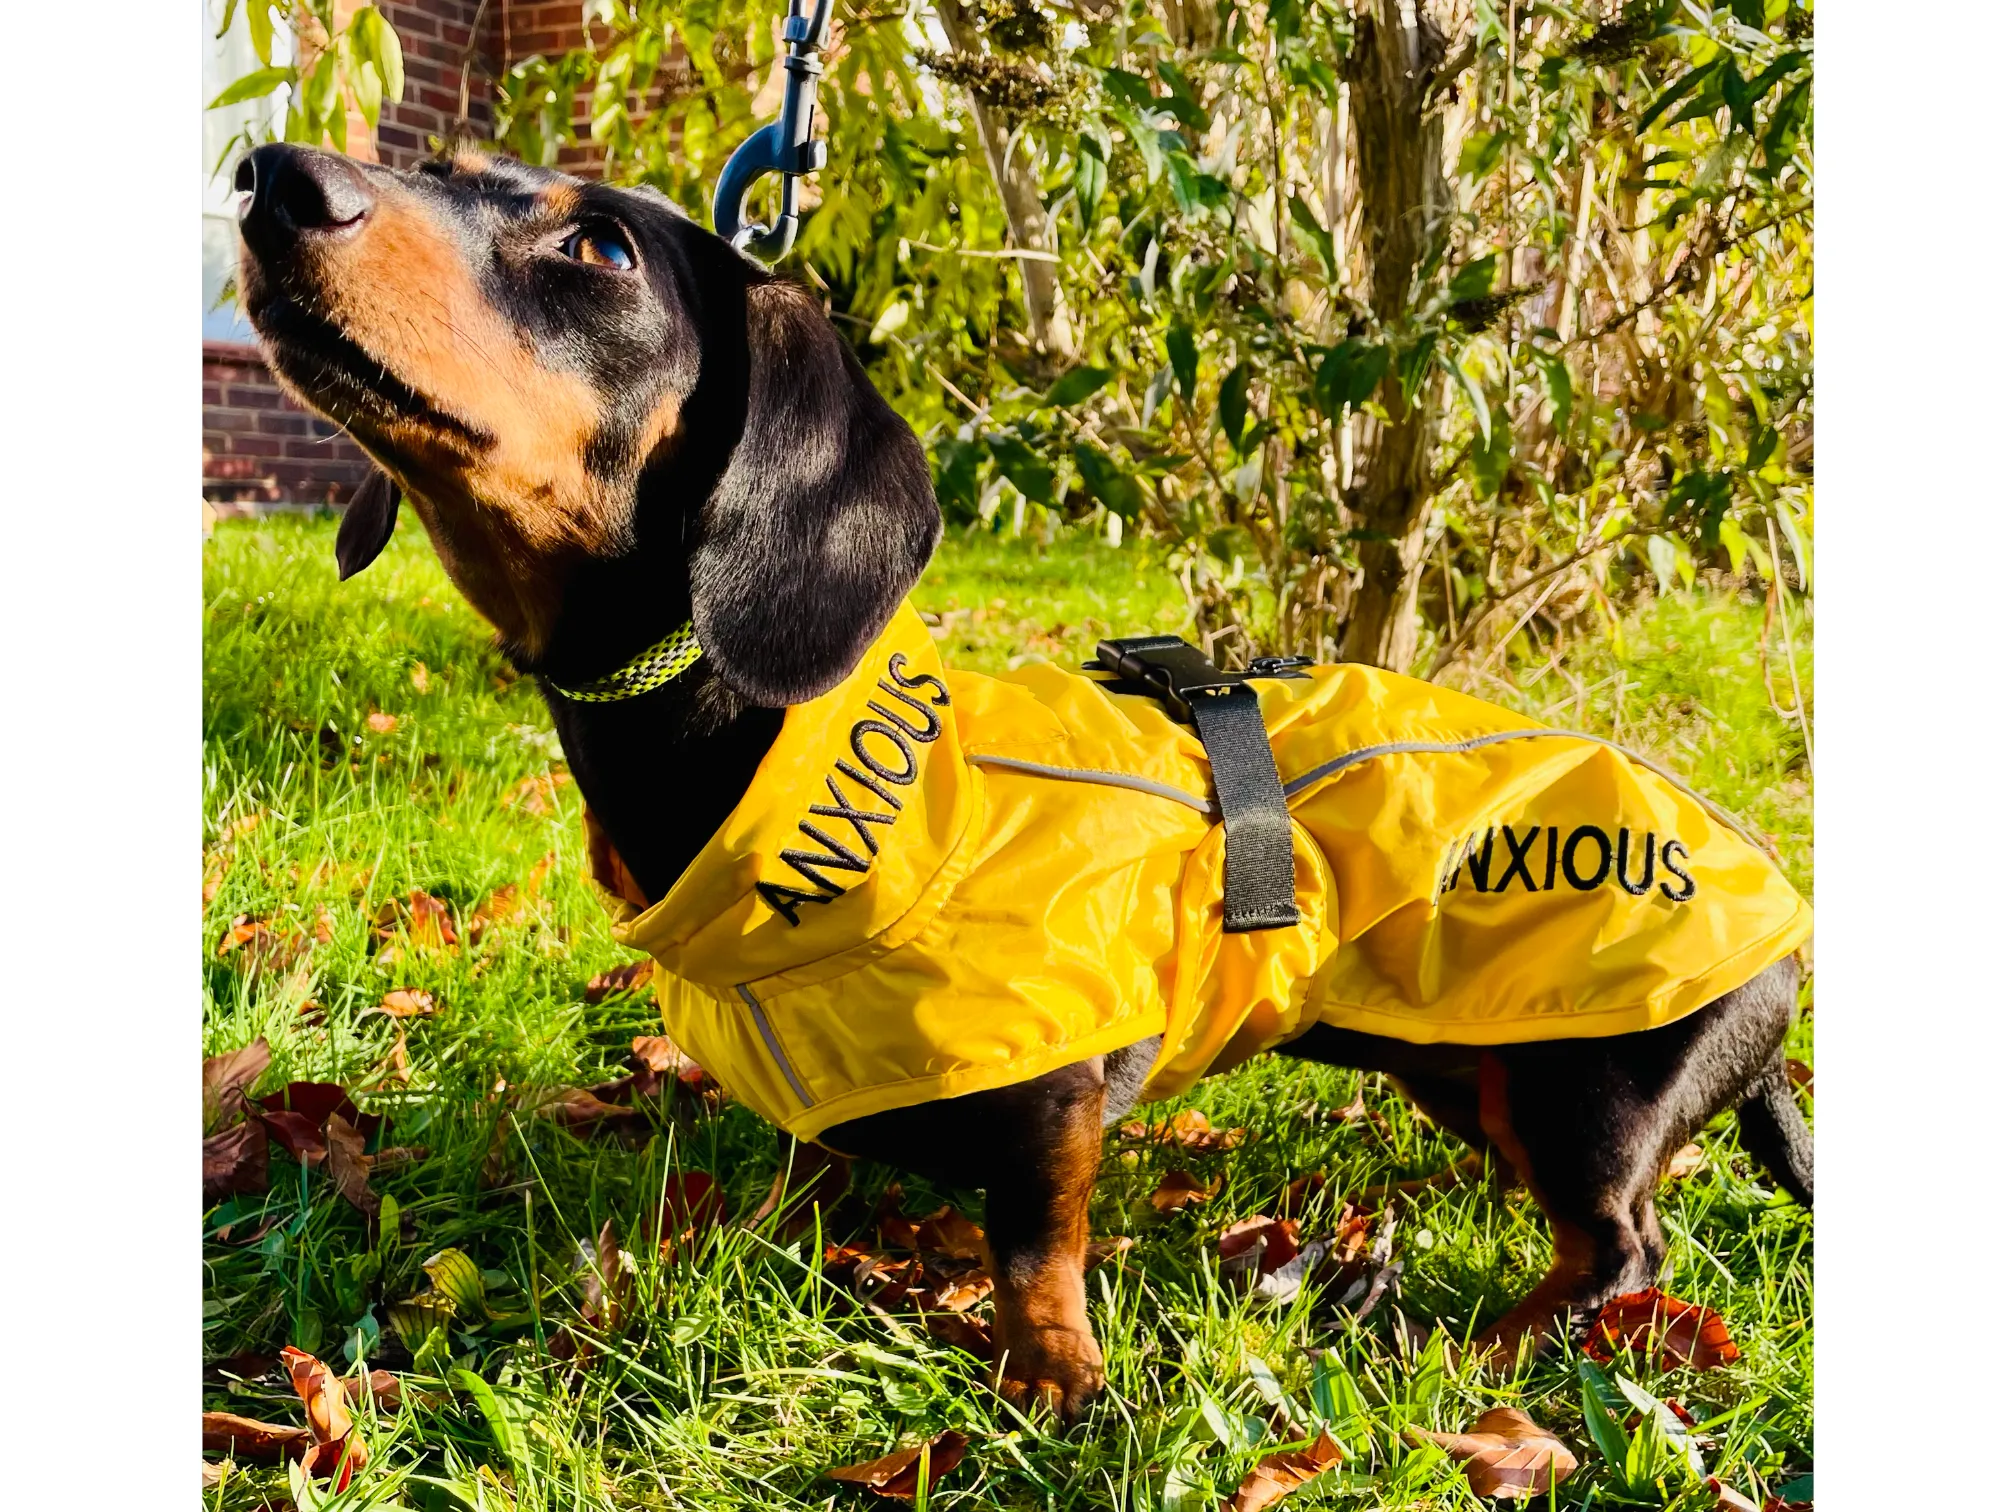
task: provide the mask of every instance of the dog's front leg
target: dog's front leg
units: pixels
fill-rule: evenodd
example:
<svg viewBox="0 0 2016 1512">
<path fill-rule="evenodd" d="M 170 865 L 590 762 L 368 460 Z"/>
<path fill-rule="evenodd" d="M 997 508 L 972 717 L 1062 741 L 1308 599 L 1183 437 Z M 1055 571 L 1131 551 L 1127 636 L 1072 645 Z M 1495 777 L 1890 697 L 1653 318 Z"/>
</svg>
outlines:
<svg viewBox="0 0 2016 1512">
<path fill-rule="evenodd" d="M 1084 1276 L 1090 1201 L 1100 1159 L 1104 1086 L 1094 1064 L 1055 1073 L 1027 1086 L 1012 1127 L 986 1193 L 988 1261 L 994 1283 L 997 1378 L 1004 1397 L 1020 1408 L 1047 1404 L 1069 1422 L 1104 1385 L 1103 1359 L 1087 1317 Z"/>
</svg>

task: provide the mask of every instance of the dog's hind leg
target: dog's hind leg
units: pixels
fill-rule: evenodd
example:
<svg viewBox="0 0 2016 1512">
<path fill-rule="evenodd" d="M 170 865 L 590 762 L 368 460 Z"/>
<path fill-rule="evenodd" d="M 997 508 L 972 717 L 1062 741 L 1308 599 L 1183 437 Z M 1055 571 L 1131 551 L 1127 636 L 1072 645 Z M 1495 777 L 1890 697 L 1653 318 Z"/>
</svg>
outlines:
<svg viewBox="0 0 2016 1512">
<path fill-rule="evenodd" d="M 1756 1081 L 1737 1110 L 1739 1140 L 1745 1150 L 1764 1167 L 1777 1182 L 1809 1210 L 1814 1205 L 1814 1142 L 1791 1086 L 1782 1055 Z"/>
</svg>

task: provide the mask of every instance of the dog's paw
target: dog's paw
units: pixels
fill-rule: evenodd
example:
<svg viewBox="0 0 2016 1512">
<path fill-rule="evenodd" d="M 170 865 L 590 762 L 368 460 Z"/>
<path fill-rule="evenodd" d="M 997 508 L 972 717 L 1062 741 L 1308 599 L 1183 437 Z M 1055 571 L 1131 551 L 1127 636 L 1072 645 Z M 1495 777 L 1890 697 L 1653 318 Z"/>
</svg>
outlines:
<svg viewBox="0 0 2016 1512">
<path fill-rule="evenodd" d="M 1019 1410 L 1030 1414 L 1047 1408 L 1067 1424 L 1076 1420 L 1105 1385 L 1102 1354 L 1096 1341 L 1088 1332 L 1049 1325 L 1001 1337 L 997 1355 L 996 1384 L 1003 1397 Z"/>
</svg>

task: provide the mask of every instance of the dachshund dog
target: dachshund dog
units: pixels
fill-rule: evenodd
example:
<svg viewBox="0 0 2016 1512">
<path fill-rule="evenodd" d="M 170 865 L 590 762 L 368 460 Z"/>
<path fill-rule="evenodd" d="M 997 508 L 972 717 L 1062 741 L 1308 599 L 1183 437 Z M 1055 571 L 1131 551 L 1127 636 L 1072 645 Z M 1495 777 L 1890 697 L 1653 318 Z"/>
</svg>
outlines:
<svg viewBox="0 0 2016 1512">
<path fill-rule="evenodd" d="M 745 797 L 789 710 L 839 685 L 891 622 L 934 551 L 942 527 L 924 452 L 805 290 L 762 269 L 650 190 L 605 186 L 463 150 L 403 173 L 293 146 L 265 145 L 240 162 L 241 296 L 275 374 L 299 399 L 346 429 L 383 470 L 344 514 L 336 550 L 345 577 L 368 563 L 388 540 L 400 495 L 411 501 L 449 575 L 545 694 L 575 780 L 636 901 L 662 900 Z M 1812 1202 L 1812 1140 L 1787 1081 L 1781 1042 L 1796 1013 L 1799 967 L 1781 958 L 1685 1017 L 1628 1033 L 1497 1045 L 1421 1044 L 1320 1024 L 1277 1048 L 1285 1054 L 1387 1074 L 1444 1128 L 1502 1161 L 1536 1196 L 1554 1237 L 1552 1269 L 1481 1341 L 1502 1354 L 1655 1279 L 1666 1253 L 1653 1195 L 1668 1158 L 1713 1116 L 1735 1107 L 1743 1146 L 1800 1202 Z M 1160 1043 L 1151 1037 L 1012 1084 L 845 1119 L 819 1134 L 825 1147 L 984 1192 L 1003 1394 L 1075 1417 L 1103 1384 L 1102 1357 L 1087 1320 L 1082 1263 L 1102 1135 L 1141 1094 Z M 641 696 L 592 701 L 555 692 L 596 683 L 687 624 L 698 641 L 693 667 Z"/>
</svg>

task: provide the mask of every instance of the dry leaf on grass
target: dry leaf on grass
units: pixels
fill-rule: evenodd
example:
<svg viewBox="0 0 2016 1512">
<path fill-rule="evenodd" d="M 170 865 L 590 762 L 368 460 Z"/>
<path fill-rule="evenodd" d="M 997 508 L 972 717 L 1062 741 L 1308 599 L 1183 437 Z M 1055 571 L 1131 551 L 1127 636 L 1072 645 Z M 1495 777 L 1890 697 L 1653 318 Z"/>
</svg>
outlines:
<svg viewBox="0 0 2016 1512">
<path fill-rule="evenodd" d="M 1135 1242 L 1131 1237 L 1125 1235 L 1093 1240 L 1088 1243 L 1085 1258 L 1085 1268 L 1089 1271 L 1130 1250 Z"/>
<path fill-rule="evenodd" d="M 936 1486 L 962 1459 L 969 1439 L 955 1430 L 946 1430 L 925 1445 L 912 1446 L 871 1461 L 828 1469 L 825 1477 L 843 1483 L 862 1486 L 880 1496 L 915 1501 L 921 1478 L 929 1486 Z"/>
<path fill-rule="evenodd" d="M 630 1268 L 625 1264 L 627 1257 L 621 1249 L 611 1220 L 605 1220 L 593 1249 L 591 1263 L 582 1271 L 583 1314 L 591 1324 L 610 1336 L 619 1333 L 626 1316 L 631 1290 Z"/>
<path fill-rule="evenodd" d="M 203 1450 L 228 1452 L 245 1459 L 265 1463 L 276 1462 L 286 1457 L 299 1457 L 310 1445 L 310 1430 L 299 1426 L 268 1423 L 225 1412 L 206 1412 L 202 1414 Z"/>
<path fill-rule="evenodd" d="M 917 1225 L 914 1247 L 921 1252 L 945 1255 L 969 1261 L 982 1261 L 985 1255 L 983 1229 L 947 1204 L 926 1218 Z"/>
<path fill-rule="evenodd" d="M 522 1101 L 523 1108 L 529 1114 L 553 1119 L 563 1126 L 578 1132 L 605 1125 L 615 1127 L 638 1124 L 644 1117 L 642 1110 L 605 1101 L 592 1090 L 579 1088 L 528 1089 Z"/>
<path fill-rule="evenodd" d="M 398 728 L 399 720 L 397 716 L 379 711 L 373 711 L 367 715 L 365 723 L 370 731 L 377 734 L 386 734 L 394 732 Z"/>
<path fill-rule="evenodd" d="M 398 1019 L 433 1015 L 437 1010 L 436 1000 L 432 991 L 416 988 L 396 988 L 387 993 L 377 1007 L 366 1010 L 366 1014 L 377 1012 Z"/>
<path fill-rule="evenodd" d="M 588 983 L 583 993 L 586 1003 L 595 1004 L 617 995 L 642 991 L 651 985 L 656 963 L 647 958 L 596 975 Z"/>
<path fill-rule="evenodd" d="M 326 1140 L 318 1127 L 302 1114 L 287 1110 L 256 1114 L 256 1122 L 299 1164 L 310 1167 L 322 1164 L 328 1153 Z"/>
<path fill-rule="evenodd" d="M 207 1208 L 234 1194 L 264 1192 L 269 1183 L 268 1142 L 265 1128 L 248 1120 L 203 1140 L 202 1161 L 203 1202 Z"/>
<path fill-rule="evenodd" d="M 271 1055 L 267 1040 L 262 1036 L 241 1049 L 204 1059 L 202 1072 L 204 1127 L 211 1130 L 220 1123 L 243 1115 L 250 1106 L 245 1093 L 270 1064 Z"/>
<path fill-rule="evenodd" d="M 203 1461 L 203 1490 L 212 1490 L 221 1486 L 225 1478 L 235 1470 L 233 1462 L 228 1459 L 220 1462 Z"/>
<path fill-rule="evenodd" d="M 503 800 L 503 806 L 516 808 L 533 815 L 544 815 L 552 811 L 560 787 L 571 783 L 571 776 L 564 772 L 550 772 L 524 777 Z"/>
<path fill-rule="evenodd" d="M 1699 1144 L 1691 1143 L 1685 1145 L 1670 1158 L 1664 1174 L 1669 1179 L 1684 1180 L 1700 1167 L 1705 1157 L 1705 1152 Z"/>
<path fill-rule="evenodd" d="M 1575 1470 L 1578 1462 L 1562 1442 L 1515 1408 L 1499 1407 L 1487 1410 L 1465 1434 L 1421 1432 L 1418 1436 L 1443 1448 L 1453 1458 L 1461 1462 L 1473 1492 L 1481 1497 L 1520 1497 L 1548 1491 Z"/>
<path fill-rule="evenodd" d="M 1731 1364 L 1741 1357 L 1724 1321 L 1713 1309 L 1673 1297 L 1655 1287 L 1616 1298 L 1602 1309 L 1583 1347 L 1586 1355 L 1603 1364 L 1619 1353 L 1645 1351 L 1656 1342 L 1663 1365 L 1709 1369 Z"/>
<path fill-rule="evenodd" d="M 723 1223 L 725 1204 L 714 1178 L 705 1172 L 675 1172 L 669 1172 L 662 1195 L 659 1233 L 661 1254 L 669 1256 L 692 1244 L 707 1231 L 718 1227 Z"/>
<path fill-rule="evenodd" d="M 1810 1095 L 1814 1085 L 1814 1070 L 1810 1065 L 1799 1059 L 1788 1057 L 1786 1063 L 1788 1080 L 1796 1087 Z"/>
<path fill-rule="evenodd" d="M 1185 1172 L 1172 1170 L 1166 1173 L 1151 1196 L 1150 1201 L 1157 1211 L 1167 1214 L 1193 1204 L 1208 1201 L 1218 1190 L 1220 1183 L 1216 1178 L 1207 1186 Z"/>
<path fill-rule="evenodd" d="M 1259 1512 L 1285 1497 L 1305 1483 L 1340 1463 L 1345 1456 L 1325 1429 L 1307 1449 L 1279 1452 L 1263 1457 L 1244 1478 L 1230 1500 L 1225 1503 L 1223 1512 Z"/>
<path fill-rule="evenodd" d="M 744 1226 L 755 1229 L 774 1220 L 779 1237 L 794 1240 L 812 1226 L 816 1212 L 825 1214 L 828 1222 L 851 1188 L 850 1162 L 817 1146 L 798 1146 L 780 1163 L 766 1196 Z"/>
<path fill-rule="evenodd" d="M 380 1208 L 380 1198 L 369 1186 L 370 1158 L 364 1153 L 364 1137 L 340 1114 L 332 1112 L 325 1125 L 328 1148 L 328 1169 L 339 1194 L 366 1217 L 375 1217 Z"/>
<path fill-rule="evenodd" d="M 991 1361 L 994 1357 L 994 1340 L 990 1321 L 962 1312 L 941 1312 L 928 1315 L 925 1320 L 927 1331 L 934 1337 L 983 1361 Z"/>
<path fill-rule="evenodd" d="M 281 1357 L 292 1384 L 305 1406 L 311 1446 L 303 1457 L 304 1468 L 312 1475 L 333 1477 L 331 1490 L 340 1491 L 346 1487 L 354 1471 L 364 1466 L 369 1456 L 360 1436 L 355 1435 L 342 1382 L 320 1359 L 290 1346 L 283 1349 Z"/>
<path fill-rule="evenodd" d="M 1151 1126 L 1140 1122 L 1124 1124 L 1120 1131 L 1123 1138 L 1174 1145 L 1200 1153 L 1213 1153 L 1237 1147 L 1249 1136 L 1244 1128 L 1213 1129 L 1207 1115 L 1197 1110 L 1184 1110 L 1169 1120 Z"/>
<path fill-rule="evenodd" d="M 1706 1484 L 1717 1496 L 1713 1512 L 1762 1512 L 1757 1503 L 1733 1487 L 1712 1476 L 1707 1478 Z"/>
</svg>

